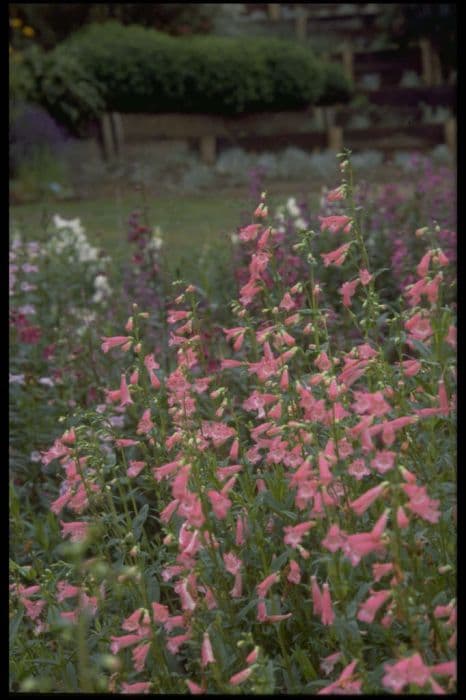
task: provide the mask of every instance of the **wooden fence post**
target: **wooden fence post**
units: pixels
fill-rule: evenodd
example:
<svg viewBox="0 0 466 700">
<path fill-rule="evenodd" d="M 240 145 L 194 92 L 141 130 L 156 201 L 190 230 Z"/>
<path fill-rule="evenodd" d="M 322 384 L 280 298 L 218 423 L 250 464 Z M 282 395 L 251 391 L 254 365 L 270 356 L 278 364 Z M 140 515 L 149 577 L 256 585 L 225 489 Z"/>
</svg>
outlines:
<svg viewBox="0 0 466 700">
<path fill-rule="evenodd" d="M 434 50 L 431 55 L 432 77 L 432 85 L 438 86 L 442 84 L 442 69 L 440 59 L 438 53 Z"/>
<path fill-rule="evenodd" d="M 110 115 L 106 112 L 102 117 L 100 123 L 104 156 L 105 160 L 109 160 L 113 158 L 114 154 L 114 146 L 112 130 L 112 124 Z"/>
<path fill-rule="evenodd" d="M 121 116 L 119 113 L 112 113 L 111 117 L 113 136 L 116 154 L 121 155 L 123 150 L 124 140 L 123 124 Z"/>
<path fill-rule="evenodd" d="M 205 135 L 200 138 L 200 153 L 202 162 L 206 164 L 211 165 L 216 162 L 216 139 L 215 135 Z"/>
<path fill-rule="evenodd" d="M 457 124 L 456 119 L 457 118 L 453 117 L 444 122 L 444 130 L 445 142 L 451 152 L 454 154 L 456 153 L 457 143 Z"/>
<path fill-rule="evenodd" d="M 298 7 L 296 11 L 296 36 L 299 41 L 305 41 L 307 34 L 307 25 L 308 15 L 307 10 Z"/>
<path fill-rule="evenodd" d="M 327 132 L 327 144 L 329 149 L 337 152 L 341 152 L 343 145 L 343 131 L 342 127 L 336 126 L 329 126 Z"/>
<path fill-rule="evenodd" d="M 424 82 L 428 86 L 432 85 L 432 68 L 431 45 L 429 39 L 421 39 L 419 42 L 421 51 L 422 69 L 422 74 Z"/>
<path fill-rule="evenodd" d="M 345 46 L 342 51 L 342 58 L 343 68 L 345 73 L 349 80 L 354 81 L 354 62 L 353 49 L 349 46 Z"/>
<path fill-rule="evenodd" d="M 268 9 L 269 19 L 273 21 L 277 21 L 280 19 L 281 15 L 281 6 L 278 2 L 273 4 L 268 4 Z"/>
</svg>

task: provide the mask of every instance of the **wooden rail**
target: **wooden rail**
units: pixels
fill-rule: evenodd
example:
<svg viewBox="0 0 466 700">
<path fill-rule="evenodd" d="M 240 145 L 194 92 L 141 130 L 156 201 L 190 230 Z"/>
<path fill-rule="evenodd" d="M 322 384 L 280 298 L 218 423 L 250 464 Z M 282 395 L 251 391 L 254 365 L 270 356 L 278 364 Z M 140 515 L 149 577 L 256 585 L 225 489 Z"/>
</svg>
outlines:
<svg viewBox="0 0 466 700">
<path fill-rule="evenodd" d="M 450 118 L 441 124 L 424 124 L 414 123 L 397 126 L 374 126 L 361 129 L 345 128 L 339 124 L 338 108 L 317 108 L 300 112 L 255 114 L 236 118 L 226 118 L 204 115 L 163 114 L 158 115 L 142 114 L 105 114 L 101 122 L 101 138 L 105 156 L 108 161 L 124 155 L 125 144 L 170 139 L 197 143 L 202 161 L 207 164 L 215 163 L 217 152 L 227 147 L 237 147 L 257 151 L 274 151 L 292 146 L 310 150 L 327 148 L 338 152 L 345 146 L 356 148 L 378 148 L 382 150 L 415 149 L 446 143 L 452 152 L 456 152 L 456 118 Z"/>
</svg>

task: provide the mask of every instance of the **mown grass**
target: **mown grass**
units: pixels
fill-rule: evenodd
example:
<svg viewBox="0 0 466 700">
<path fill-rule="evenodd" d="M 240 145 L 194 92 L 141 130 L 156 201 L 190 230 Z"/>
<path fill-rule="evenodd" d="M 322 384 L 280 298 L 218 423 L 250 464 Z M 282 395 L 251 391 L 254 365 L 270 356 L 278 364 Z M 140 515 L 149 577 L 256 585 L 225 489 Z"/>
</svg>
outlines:
<svg viewBox="0 0 466 700">
<path fill-rule="evenodd" d="M 255 204 L 246 190 L 242 193 L 216 193 L 184 195 L 165 195 L 152 198 L 133 190 L 122 193 L 115 192 L 113 197 L 97 197 L 91 200 L 73 201 L 44 201 L 40 203 L 18 205 L 10 207 L 10 232 L 17 227 L 26 239 L 45 240 L 53 214 L 57 213 L 66 219 L 80 218 L 91 243 L 100 247 L 117 262 L 124 260 L 130 251 L 127 236 L 127 220 L 132 210 L 145 208 L 149 225 L 160 226 L 163 234 L 166 262 L 172 270 L 194 266 L 199 257 L 199 253 L 205 245 L 214 246 L 227 242 L 231 233 L 235 232 L 240 225 L 250 221 L 251 207 Z M 287 198 L 276 194 L 269 198 L 271 206 L 276 206 Z"/>
</svg>

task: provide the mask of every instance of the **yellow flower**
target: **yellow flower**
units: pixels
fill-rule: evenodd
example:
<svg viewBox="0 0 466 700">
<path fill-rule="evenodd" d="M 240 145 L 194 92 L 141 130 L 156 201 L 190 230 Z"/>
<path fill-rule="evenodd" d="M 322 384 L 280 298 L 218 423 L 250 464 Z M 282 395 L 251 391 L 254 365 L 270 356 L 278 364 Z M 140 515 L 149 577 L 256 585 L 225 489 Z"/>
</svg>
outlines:
<svg viewBox="0 0 466 700">
<path fill-rule="evenodd" d="M 35 34 L 35 32 L 33 28 L 28 26 L 27 26 L 23 28 L 22 32 L 24 36 L 32 38 Z"/>
<path fill-rule="evenodd" d="M 22 20 L 19 18 L 11 18 L 9 21 L 11 27 L 16 28 L 18 28 L 22 26 Z"/>
</svg>

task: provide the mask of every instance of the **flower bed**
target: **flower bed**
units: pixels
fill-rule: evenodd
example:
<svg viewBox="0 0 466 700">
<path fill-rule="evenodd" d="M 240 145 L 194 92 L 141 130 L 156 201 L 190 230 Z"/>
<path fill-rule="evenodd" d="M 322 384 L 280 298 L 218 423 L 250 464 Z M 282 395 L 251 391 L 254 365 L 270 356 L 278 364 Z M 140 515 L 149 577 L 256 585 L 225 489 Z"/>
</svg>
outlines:
<svg viewBox="0 0 466 700">
<path fill-rule="evenodd" d="M 130 693 L 289 693 L 322 694 L 400 692 L 453 692 L 456 675 L 455 508 L 455 444 L 456 334 L 454 309 L 446 296 L 450 261 L 429 225 L 418 240 L 426 245 L 414 266 L 415 284 L 404 287 L 398 304 L 390 304 L 365 243 L 349 157 L 341 156 L 342 184 L 328 192 L 317 231 L 302 219 L 298 236 L 270 224 L 265 196 L 238 236 L 247 263 L 229 325 L 213 340 L 206 336 L 200 294 L 195 285 L 178 283 L 166 314 L 170 333 L 166 358 L 145 337 L 152 309 L 136 307 L 126 322 L 101 335 L 101 356 L 111 359 L 104 402 L 75 410 L 64 423 L 62 433 L 41 456 L 43 466 L 53 471 L 59 486 L 50 505 L 49 528 L 63 539 L 43 565 L 12 564 L 12 623 L 19 640 L 12 661 L 22 689 Z M 33 678 L 18 654 L 28 644 L 39 671 Z M 321 287 L 316 278 L 330 269 L 334 294 Z M 282 256 L 287 235 L 296 261 Z"/>
</svg>

